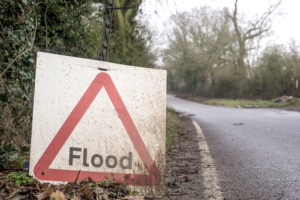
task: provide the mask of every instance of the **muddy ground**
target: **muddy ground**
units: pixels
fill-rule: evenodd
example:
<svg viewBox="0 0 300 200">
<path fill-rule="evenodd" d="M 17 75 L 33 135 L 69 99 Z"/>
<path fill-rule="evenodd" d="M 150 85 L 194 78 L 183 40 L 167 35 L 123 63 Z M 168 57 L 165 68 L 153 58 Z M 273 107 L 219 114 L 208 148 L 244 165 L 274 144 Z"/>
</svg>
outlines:
<svg viewBox="0 0 300 200">
<path fill-rule="evenodd" d="M 185 117 L 180 117 L 181 124 L 180 125 L 180 129 L 176 138 L 176 140 L 166 155 L 166 163 L 167 161 L 165 182 L 166 186 L 166 196 L 162 198 L 156 198 L 154 199 L 175 200 L 185 200 L 203 199 L 203 192 L 201 170 L 201 157 L 199 151 L 198 140 L 196 131 L 194 125 L 189 117 L 183 116 Z"/>
</svg>

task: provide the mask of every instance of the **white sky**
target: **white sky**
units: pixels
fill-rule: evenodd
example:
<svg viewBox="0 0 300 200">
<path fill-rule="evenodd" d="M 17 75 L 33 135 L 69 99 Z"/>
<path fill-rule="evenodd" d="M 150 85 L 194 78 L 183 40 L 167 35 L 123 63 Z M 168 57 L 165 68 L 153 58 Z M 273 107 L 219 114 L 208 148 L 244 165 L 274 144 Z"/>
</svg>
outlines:
<svg viewBox="0 0 300 200">
<path fill-rule="evenodd" d="M 217 8 L 221 9 L 224 7 L 228 7 L 232 11 L 234 7 L 234 0 L 162 0 L 161 6 L 159 3 L 154 4 L 155 0 L 146 0 L 143 6 L 146 16 L 150 19 L 151 27 L 158 27 L 160 34 L 164 27 L 163 20 L 166 24 L 171 15 L 176 13 L 176 8 L 179 12 L 182 11 L 191 11 L 193 7 L 199 7 L 205 5 L 212 7 L 213 9 Z M 278 11 L 284 12 L 284 15 L 276 18 L 273 24 L 272 30 L 274 34 L 271 41 L 282 44 L 287 44 L 291 38 L 295 39 L 296 41 L 300 42 L 300 24 L 298 23 L 300 20 L 300 0 L 282 0 L 282 4 L 278 7 Z M 257 14 L 261 14 L 266 11 L 270 3 L 276 4 L 277 0 L 239 0 L 238 9 L 240 10 L 237 12 L 246 14 L 247 20 Z M 154 13 L 156 9 L 158 11 L 158 15 Z M 177 8 L 175 5 L 176 2 Z"/>
</svg>

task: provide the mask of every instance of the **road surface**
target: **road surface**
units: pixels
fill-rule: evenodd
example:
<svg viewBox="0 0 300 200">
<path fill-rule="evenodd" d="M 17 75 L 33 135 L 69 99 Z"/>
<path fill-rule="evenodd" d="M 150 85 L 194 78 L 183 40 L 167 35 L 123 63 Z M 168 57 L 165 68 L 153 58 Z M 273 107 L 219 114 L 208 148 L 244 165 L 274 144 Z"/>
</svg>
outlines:
<svg viewBox="0 0 300 200">
<path fill-rule="evenodd" d="M 272 200 L 281 199 L 300 199 L 300 113 L 298 112 L 273 109 L 242 109 L 205 105 L 177 98 L 172 95 L 167 95 L 167 106 L 175 109 L 186 114 L 191 114 L 195 116 L 191 117 L 201 126 L 205 137 L 218 175 L 219 183 L 224 199 L 268 199 Z"/>
</svg>

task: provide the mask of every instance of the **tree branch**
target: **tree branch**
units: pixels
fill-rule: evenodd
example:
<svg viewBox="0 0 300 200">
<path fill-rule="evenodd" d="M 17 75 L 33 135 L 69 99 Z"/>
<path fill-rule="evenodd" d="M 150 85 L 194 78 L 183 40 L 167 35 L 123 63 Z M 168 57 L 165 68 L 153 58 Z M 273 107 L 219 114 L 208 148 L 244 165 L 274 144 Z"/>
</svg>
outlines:
<svg viewBox="0 0 300 200">
<path fill-rule="evenodd" d="M 32 48 L 35 40 L 37 27 L 37 18 L 35 18 L 36 20 L 36 25 L 33 38 L 31 43 L 31 47 L 27 49 L 22 53 L 17 56 L 8 66 L 2 73 L 0 76 L 2 79 L 2 77 L 5 73 L 17 59 L 26 53 L 26 52 L 31 51 Z"/>
<path fill-rule="evenodd" d="M 270 26 L 266 29 L 262 30 L 255 34 L 252 34 L 246 37 L 245 36 L 245 40 L 251 39 L 256 37 L 264 33 L 269 31 L 271 28 L 271 26 Z"/>
<path fill-rule="evenodd" d="M 240 31 L 238 26 L 237 17 L 237 8 L 238 0 L 236 0 L 235 3 L 235 8 L 233 14 L 233 16 L 229 16 L 232 20 L 234 25 L 235 31 L 237 35 L 239 41 L 243 40 L 242 39 Z"/>
<path fill-rule="evenodd" d="M 270 16 L 277 8 L 281 3 L 281 0 L 279 0 L 277 4 L 274 5 L 269 7 L 268 11 L 263 14 L 260 18 L 260 19 L 257 20 L 255 24 L 253 24 L 253 28 L 249 29 L 244 35 L 245 40 L 253 38 L 258 36 L 265 32 L 269 31 L 271 27 L 270 25 L 268 28 L 262 29 L 263 25 L 264 26 L 266 21 Z M 257 33 L 253 34 L 250 33 L 257 30 L 261 30 Z"/>
</svg>

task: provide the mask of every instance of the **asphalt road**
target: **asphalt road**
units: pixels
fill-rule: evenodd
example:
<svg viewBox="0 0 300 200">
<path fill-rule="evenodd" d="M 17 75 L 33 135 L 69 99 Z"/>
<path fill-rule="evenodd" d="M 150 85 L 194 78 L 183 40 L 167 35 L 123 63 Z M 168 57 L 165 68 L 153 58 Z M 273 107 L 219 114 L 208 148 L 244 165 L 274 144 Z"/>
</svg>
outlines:
<svg viewBox="0 0 300 200">
<path fill-rule="evenodd" d="M 239 109 L 205 105 L 177 98 L 172 95 L 167 95 L 167 105 L 177 110 L 186 114 L 194 114 L 193 118 L 198 122 L 202 129 L 205 136 L 216 168 L 221 190 L 225 199 L 268 199 L 272 200 L 281 199 L 300 199 L 300 112 L 289 111 L 273 109 Z"/>
</svg>

